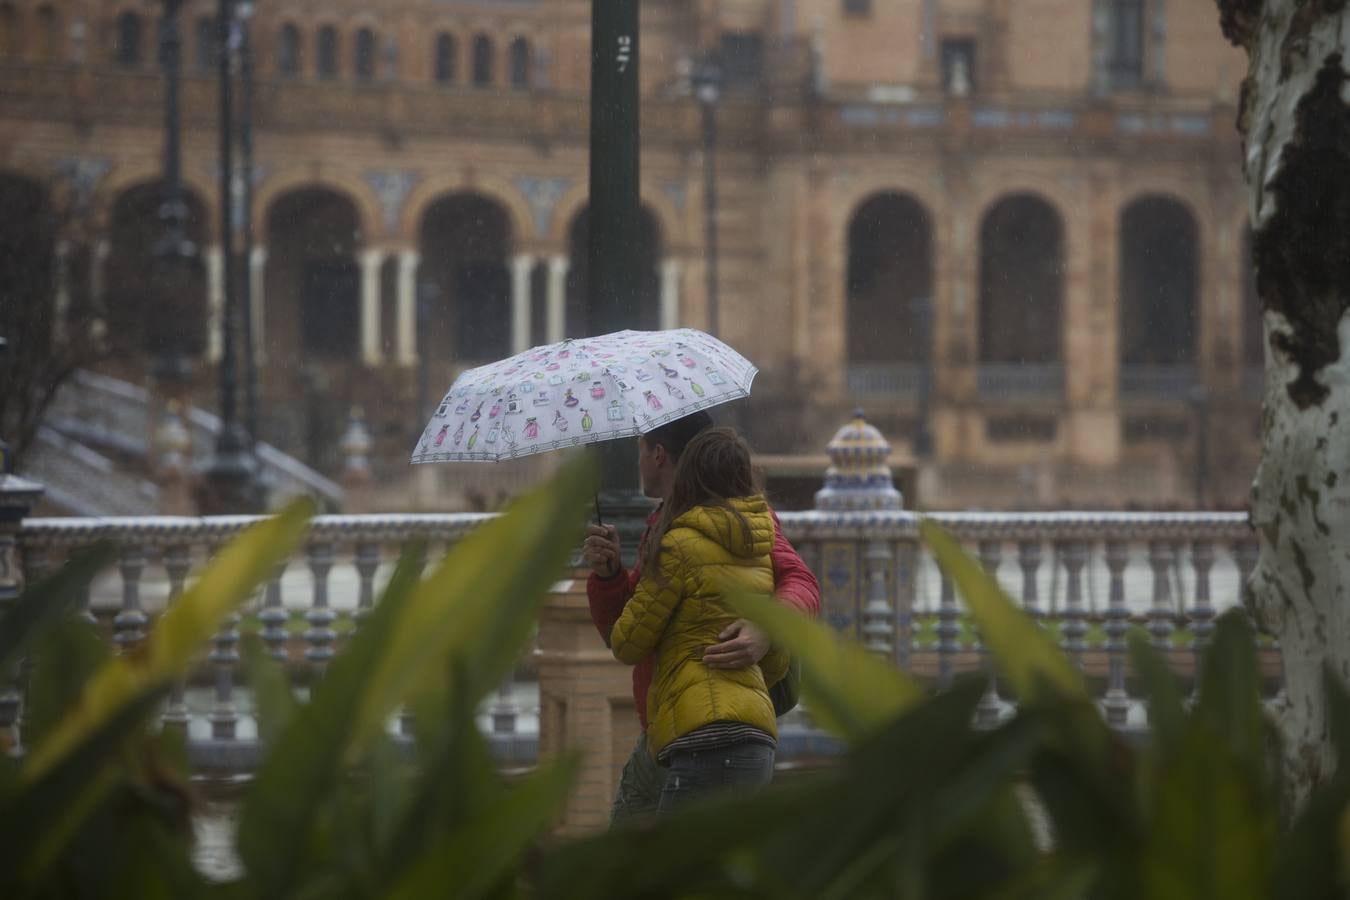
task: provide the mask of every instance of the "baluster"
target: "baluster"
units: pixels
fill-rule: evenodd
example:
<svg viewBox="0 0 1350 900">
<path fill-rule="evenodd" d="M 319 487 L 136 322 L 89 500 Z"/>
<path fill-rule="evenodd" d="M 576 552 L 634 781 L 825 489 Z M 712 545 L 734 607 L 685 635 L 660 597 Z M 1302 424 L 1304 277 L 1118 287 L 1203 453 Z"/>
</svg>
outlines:
<svg viewBox="0 0 1350 900">
<path fill-rule="evenodd" d="M 320 678 L 334 654 L 333 647 L 337 634 L 330 627 L 337 617 L 328 604 L 328 577 L 335 560 L 334 546 L 328 542 L 317 542 L 309 545 L 307 552 L 307 560 L 313 576 L 313 594 L 311 608 L 306 611 L 305 618 L 311 627 L 305 631 L 304 637 L 309 646 L 305 653 L 306 659 L 311 663 L 313 674 Z"/>
<path fill-rule="evenodd" d="M 1128 629 L 1129 611 L 1125 602 L 1124 573 L 1129 557 L 1128 544 L 1119 540 L 1111 540 L 1106 543 L 1105 558 L 1110 574 L 1109 605 L 1105 627 L 1109 667 L 1108 674 L 1108 688 L 1103 702 L 1107 722 L 1111 727 L 1123 728 L 1126 724 L 1131 701 L 1126 690 L 1126 644 L 1125 639 Z"/>
<path fill-rule="evenodd" d="M 514 664 L 506 673 L 496 691 L 494 699 L 490 709 L 490 714 L 493 732 L 497 734 L 515 734 L 517 728 L 518 708 L 513 695 L 514 677 Z"/>
<path fill-rule="evenodd" d="M 998 690 L 997 678 L 991 655 L 981 633 L 979 645 L 980 663 L 987 680 L 987 689 L 978 704 L 975 713 L 976 727 L 992 727 L 997 725 L 1003 705 Z M 978 551 L 981 564 L 989 576 L 997 582 L 997 571 L 1001 561 L 1001 543 L 996 540 L 986 540 L 980 542 Z"/>
<path fill-rule="evenodd" d="M 287 565 L 287 561 L 281 561 L 265 588 L 264 607 L 258 617 L 263 627 L 260 636 L 265 645 L 268 656 L 282 664 L 288 663 L 287 645 L 289 637 L 287 627 L 289 616 L 283 602 L 282 581 Z"/>
<path fill-rule="evenodd" d="M 888 660 L 892 658 L 894 650 L 892 642 L 895 629 L 894 611 L 889 601 L 888 580 L 893 556 L 888 542 L 881 540 L 869 541 L 865 557 L 867 572 L 867 598 L 862 611 L 862 627 L 865 648 Z"/>
<path fill-rule="evenodd" d="M 895 545 L 896 565 L 894 587 L 894 607 L 896 611 L 896 628 L 894 637 L 896 648 L 896 664 L 904 671 L 909 671 L 911 657 L 915 644 L 914 614 L 915 586 L 918 575 L 917 569 L 918 553 L 917 544 L 911 541 L 901 541 Z"/>
<path fill-rule="evenodd" d="M 1149 542 L 1149 560 L 1153 573 L 1153 604 L 1149 614 L 1148 630 L 1152 636 L 1152 646 L 1165 653 L 1171 649 L 1170 638 L 1174 629 L 1174 610 L 1172 606 L 1170 594 L 1170 571 L 1174 555 L 1172 545 L 1166 541 L 1157 540 Z"/>
<path fill-rule="evenodd" d="M 944 689 L 950 686 L 953 678 L 955 657 L 959 650 L 959 645 L 956 639 L 959 634 L 959 611 L 956 604 L 954 584 L 944 569 L 941 573 L 941 588 L 937 627 L 938 647 L 938 686 Z"/>
<path fill-rule="evenodd" d="M 169 545 L 164 552 L 163 562 L 169 581 L 169 593 L 168 604 L 173 604 L 182 593 L 187 574 L 189 570 L 191 557 L 190 546 L 183 544 Z M 168 703 L 161 719 L 163 729 L 179 729 L 185 733 L 190 722 L 190 715 L 185 702 L 185 678 L 178 678 L 173 685 Z"/>
<path fill-rule="evenodd" d="M 372 542 L 360 542 L 356 547 L 354 564 L 359 576 L 360 583 L 358 605 L 353 614 L 354 625 L 357 629 L 372 612 L 374 600 L 374 576 L 380 562 L 380 546 Z"/>
<path fill-rule="evenodd" d="M 148 619 L 141 608 L 140 591 L 140 582 L 145 566 L 146 558 L 144 545 L 137 543 L 129 543 L 122 546 L 119 566 L 123 585 L 121 609 L 114 618 L 114 642 L 118 645 L 120 653 L 127 653 L 144 639 Z"/>
<path fill-rule="evenodd" d="M 238 624 L 241 616 L 232 611 L 222 622 L 221 627 L 213 638 L 213 649 L 209 657 L 215 668 L 215 700 L 209 716 L 212 738 L 216 740 L 234 740 L 237 734 L 238 712 L 233 699 L 234 679 L 239 657 L 237 650 L 239 639 Z M 210 548 L 209 552 L 213 556 L 221 549 L 219 545 Z"/>
<path fill-rule="evenodd" d="M 1193 639 L 1191 644 L 1194 663 L 1194 693 L 1198 694 L 1204 655 L 1214 628 L 1215 611 L 1211 604 L 1210 589 L 1210 571 L 1214 561 L 1214 551 L 1212 543 L 1207 540 L 1195 540 L 1192 545 L 1191 556 L 1195 579 L 1195 603 L 1188 616 L 1192 623 Z"/>
<path fill-rule="evenodd" d="M 1037 576 L 1042 554 L 1041 542 L 1036 540 L 1026 540 L 1018 543 L 1018 560 L 1022 573 L 1022 605 L 1025 613 L 1043 626 L 1044 615 L 1039 605 L 1037 581 Z"/>
<path fill-rule="evenodd" d="M 1062 646 L 1078 667 L 1082 669 L 1084 652 L 1086 648 L 1085 637 L 1088 630 L 1082 594 L 1082 571 L 1088 557 L 1088 549 L 1085 541 L 1066 541 L 1060 549 L 1066 573 L 1066 597 L 1064 617 Z"/>
</svg>

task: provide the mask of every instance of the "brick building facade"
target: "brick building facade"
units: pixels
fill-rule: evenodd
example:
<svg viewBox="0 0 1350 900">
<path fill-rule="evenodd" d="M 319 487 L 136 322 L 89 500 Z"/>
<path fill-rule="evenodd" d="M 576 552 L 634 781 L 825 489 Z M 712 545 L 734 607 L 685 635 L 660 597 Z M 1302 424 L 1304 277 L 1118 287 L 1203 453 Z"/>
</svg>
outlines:
<svg viewBox="0 0 1350 900">
<path fill-rule="evenodd" d="M 761 451 L 812 452 L 850 404 L 861 404 L 902 453 L 926 420 L 934 442 L 922 499 L 937 506 L 1191 504 L 1201 479 L 1205 503 L 1240 504 L 1255 457 L 1262 343 L 1247 262 L 1245 203 L 1233 123 L 1243 58 L 1223 41 L 1211 2 L 1187 0 L 643 0 L 642 14 L 644 293 L 633 320 L 642 328 L 706 322 L 703 137 L 688 75 L 698 59 L 718 51 L 727 83 L 716 114 L 720 333 L 762 368 L 746 426 Z M 235 270 L 252 286 L 267 438 L 322 467 L 336 465 L 336 440 L 354 403 L 367 408 L 387 478 L 397 478 L 416 431 L 419 372 L 437 395 L 463 366 L 587 330 L 585 228 L 590 3 L 585 0 L 386 0 L 376 5 L 257 5 L 254 253 Z M 149 3 L 0 0 L 0 268 L 0 283 L 37 266 L 67 329 L 97 316 L 108 323 L 112 371 L 142 381 L 148 374 L 146 270 L 157 227 L 164 84 L 156 65 L 158 6 Z M 213 4 L 189 0 L 182 6 L 184 163 L 193 237 L 203 250 L 199 305 L 205 313 L 221 306 Z M 200 315 L 198 389 L 207 405 L 221 344 L 217 316 Z"/>
</svg>

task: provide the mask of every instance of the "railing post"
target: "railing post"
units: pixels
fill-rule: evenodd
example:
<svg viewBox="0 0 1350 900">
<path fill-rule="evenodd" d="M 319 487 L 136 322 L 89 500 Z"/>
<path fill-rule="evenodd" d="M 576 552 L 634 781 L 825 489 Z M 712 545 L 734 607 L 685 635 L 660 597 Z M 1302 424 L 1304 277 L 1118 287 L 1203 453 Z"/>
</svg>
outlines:
<svg viewBox="0 0 1350 900">
<path fill-rule="evenodd" d="M 164 551 L 163 562 L 170 584 L 168 604 L 172 605 L 182 593 L 187 574 L 190 568 L 191 550 L 189 545 L 177 543 L 169 546 Z M 166 729 L 177 729 L 186 734 L 190 721 L 190 715 L 185 702 L 185 678 L 178 678 L 173 685 L 168 703 L 161 719 L 162 726 Z"/>
<path fill-rule="evenodd" d="M 865 558 L 867 570 L 867 598 L 862 611 L 862 628 L 865 646 L 870 651 L 888 660 L 892 658 L 894 650 L 893 641 L 895 626 L 894 612 L 889 599 L 888 580 L 893 556 L 888 541 L 871 539 L 868 543 Z"/>
<path fill-rule="evenodd" d="M 380 546 L 374 542 L 366 541 L 357 544 L 354 564 L 359 576 L 359 589 L 358 604 L 353 616 L 355 626 L 359 627 L 370 614 L 373 608 L 374 598 L 374 576 L 380 562 Z"/>
<path fill-rule="evenodd" d="M 1108 540 L 1105 549 L 1105 559 L 1110 573 L 1109 604 L 1105 629 L 1108 638 L 1106 647 L 1109 665 L 1107 690 L 1103 704 L 1108 725 L 1115 728 L 1123 728 L 1127 723 L 1130 699 L 1126 690 L 1126 647 L 1125 638 L 1128 628 L 1129 611 L 1126 604 L 1124 586 L 1124 572 L 1129 560 L 1129 544 L 1120 540 Z"/>
<path fill-rule="evenodd" d="M 917 578 L 918 544 L 911 540 L 897 542 L 894 550 L 896 561 L 893 591 L 896 629 L 894 633 L 896 665 L 903 671 L 908 671 L 914 644 L 914 609 L 915 587 Z"/>
<path fill-rule="evenodd" d="M 1212 542 L 1198 538 L 1192 544 L 1192 562 L 1195 580 L 1195 603 L 1188 615 L 1192 623 L 1193 639 L 1191 645 L 1193 654 L 1194 674 L 1194 690 L 1198 695 L 1203 658 L 1214 629 L 1215 610 L 1211 604 L 1210 587 L 1210 571 L 1214 561 L 1214 550 Z"/>
<path fill-rule="evenodd" d="M 1002 702 L 998 691 L 997 676 L 984 634 L 981 632 L 979 647 L 981 666 L 987 678 L 987 689 L 976 707 L 975 719 L 977 727 L 992 727 L 997 725 L 1002 709 Z M 984 540 L 979 543 L 979 558 L 982 566 L 989 577 L 997 581 L 997 573 L 1001 560 L 1001 543 L 997 540 Z"/>
<path fill-rule="evenodd" d="M 1061 554 L 1066 572 L 1066 600 L 1064 617 L 1062 646 L 1081 671 L 1083 664 L 1083 654 L 1086 648 L 1085 637 L 1087 632 L 1086 615 L 1082 593 L 1082 570 L 1088 558 L 1088 549 L 1085 541 L 1071 540 L 1062 545 Z"/>
<path fill-rule="evenodd" d="M 937 629 L 938 645 L 938 687 L 944 689 L 950 687 L 954 674 L 955 657 L 960 648 L 957 639 L 959 632 L 959 611 L 956 604 L 954 583 L 946 572 L 941 571 L 941 590 Z"/>
<path fill-rule="evenodd" d="M 1171 603 L 1170 572 L 1174 557 L 1173 547 L 1169 542 L 1162 540 L 1154 540 L 1149 543 L 1149 561 L 1153 574 L 1153 602 L 1149 614 L 1148 630 L 1153 638 L 1152 643 L 1155 648 L 1167 655 L 1171 648 L 1170 638 L 1174 630 L 1175 611 Z"/>
<path fill-rule="evenodd" d="M 262 629 L 260 636 L 271 658 L 283 664 L 288 662 L 287 642 L 290 636 L 286 627 L 289 620 L 289 615 L 284 605 L 281 586 L 287 563 L 284 561 L 278 565 L 265 590 L 264 609 L 258 614 Z"/>
<path fill-rule="evenodd" d="M 122 654 L 127 653 L 144 639 L 148 619 L 140 606 L 140 582 L 146 562 L 145 546 L 135 540 L 122 545 L 119 568 L 122 579 L 122 605 L 113 622 L 115 632 L 113 639 Z"/>
<path fill-rule="evenodd" d="M 9 474 L 8 448 L 0 441 L 0 613 L 4 612 L 15 602 L 23 586 L 22 571 L 28 570 L 21 566 L 16 554 L 17 541 L 23 519 L 42 496 L 43 490 L 39 484 Z M 0 751 L 16 756 L 23 754 L 20 720 L 24 689 L 24 664 L 19 660 L 8 671 L 0 670 Z"/>
<path fill-rule="evenodd" d="M 314 677 L 321 677 L 334 654 L 333 645 L 336 639 L 336 634 L 331 627 L 337 616 L 329 606 L 328 589 L 328 577 L 335 560 L 334 546 L 329 542 L 322 541 L 309 544 L 307 550 L 307 561 L 313 577 L 312 607 L 305 613 L 305 618 L 311 627 L 305 631 L 304 637 L 309 646 L 304 655 L 311 664 Z"/>
<path fill-rule="evenodd" d="M 1038 570 L 1041 562 L 1042 547 L 1040 540 L 1023 540 L 1018 543 L 1018 562 L 1022 572 L 1022 607 L 1026 614 L 1044 626 L 1044 614 L 1039 605 L 1037 581 Z"/>
<path fill-rule="evenodd" d="M 235 612 L 231 612 L 223 621 L 220 628 L 212 639 L 213 649 L 208 657 L 215 668 L 215 701 L 209 716 L 212 739 L 233 741 L 237 735 L 238 712 L 233 697 L 235 671 L 239 660 L 237 649 L 239 634 L 237 627 L 241 617 Z M 213 555 L 221 548 L 215 545 L 207 551 Z"/>
</svg>

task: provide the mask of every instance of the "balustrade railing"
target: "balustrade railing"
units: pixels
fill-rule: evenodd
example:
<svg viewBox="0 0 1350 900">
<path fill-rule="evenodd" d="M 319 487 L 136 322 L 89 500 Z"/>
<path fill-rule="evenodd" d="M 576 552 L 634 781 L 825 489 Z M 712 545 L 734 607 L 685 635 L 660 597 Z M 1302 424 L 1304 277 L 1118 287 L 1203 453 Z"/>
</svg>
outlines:
<svg viewBox="0 0 1350 900">
<path fill-rule="evenodd" d="M 1029 615 L 1051 633 L 1090 681 L 1106 721 L 1118 728 L 1143 729 L 1148 716 L 1132 685 L 1126 638 L 1132 629 L 1142 630 L 1185 681 L 1193 677 L 1217 615 L 1240 602 L 1241 585 L 1256 562 L 1256 544 L 1242 513 L 1067 513 L 983 513 L 935 514 Z M 286 667 L 298 689 L 318 677 L 374 604 L 404 544 L 421 540 L 436 555 L 488 518 L 489 514 L 318 516 L 301 554 L 284 565 L 215 637 L 200 668 L 174 691 L 162 713 L 163 726 L 187 729 L 194 764 L 202 771 L 247 771 L 259 752 L 251 698 L 241 685 L 241 643 L 252 635 Z M 823 621 L 923 680 L 941 688 L 963 673 L 982 672 L 989 685 L 976 721 L 992 726 L 1012 708 L 955 590 L 918 539 L 918 515 L 906 511 L 843 512 L 783 512 L 783 530 L 821 581 Z M 26 519 L 18 539 L 25 577 L 40 578 L 74 549 L 105 539 L 119 546 L 118 565 L 95 581 L 81 609 L 97 621 L 120 653 L 136 646 L 158 615 L 214 550 L 253 521 L 250 517 Z M 530 764 L 537 750 L 538 687 L 527 674 L 507 677 L 478 717 L 504 764 Z M 779 752 L 786 758 L 828 752 L 832 745 L 811 728 L 808 711 L 785 720 Z M 1279 651 L 1268 641 L 1262 645 L 1262 667 L 1270 694 L 1279 689 Z M 406 735 L 416 724 L 402 716 L 390 728 Z"/>
</svg>

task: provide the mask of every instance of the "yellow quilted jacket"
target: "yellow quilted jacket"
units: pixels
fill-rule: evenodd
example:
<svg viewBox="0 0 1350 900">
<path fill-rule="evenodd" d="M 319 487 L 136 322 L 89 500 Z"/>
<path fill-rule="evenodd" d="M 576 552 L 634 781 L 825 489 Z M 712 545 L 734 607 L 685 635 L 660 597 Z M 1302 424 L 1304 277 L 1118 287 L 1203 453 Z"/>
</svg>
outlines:
<svg viewBox="0 0 1350 900">
<path fill-rule="evenodd" d="M 715 721 L 733 721 L 751 725 L 776 737 L 776 720 L 767 688 L 784 676 L 789 661 L 786 652 L 773 649 L 758 665 L 740 670 L 710 669 L 702 663 L 703 649 L 718 642 L 721 631 L 738 618 L 726 601 L 728 589 L 771 595 L 774 583 L 770 555 L 775 533 L 770 509 L 761 495 L 730 500 L 750 525 L 749 537 L 729 510 L 708 506 L 695 507 L 677 518 L 661 542 L 660 567 L 665 579 L 661 581 L 649 565 L 613 630 L 610 643 L 617 659 L 631 665 L 656 652 L 655 670 L 647 698 L 648 746 L 654 755 L 674 739 Z"/>
</svg>

